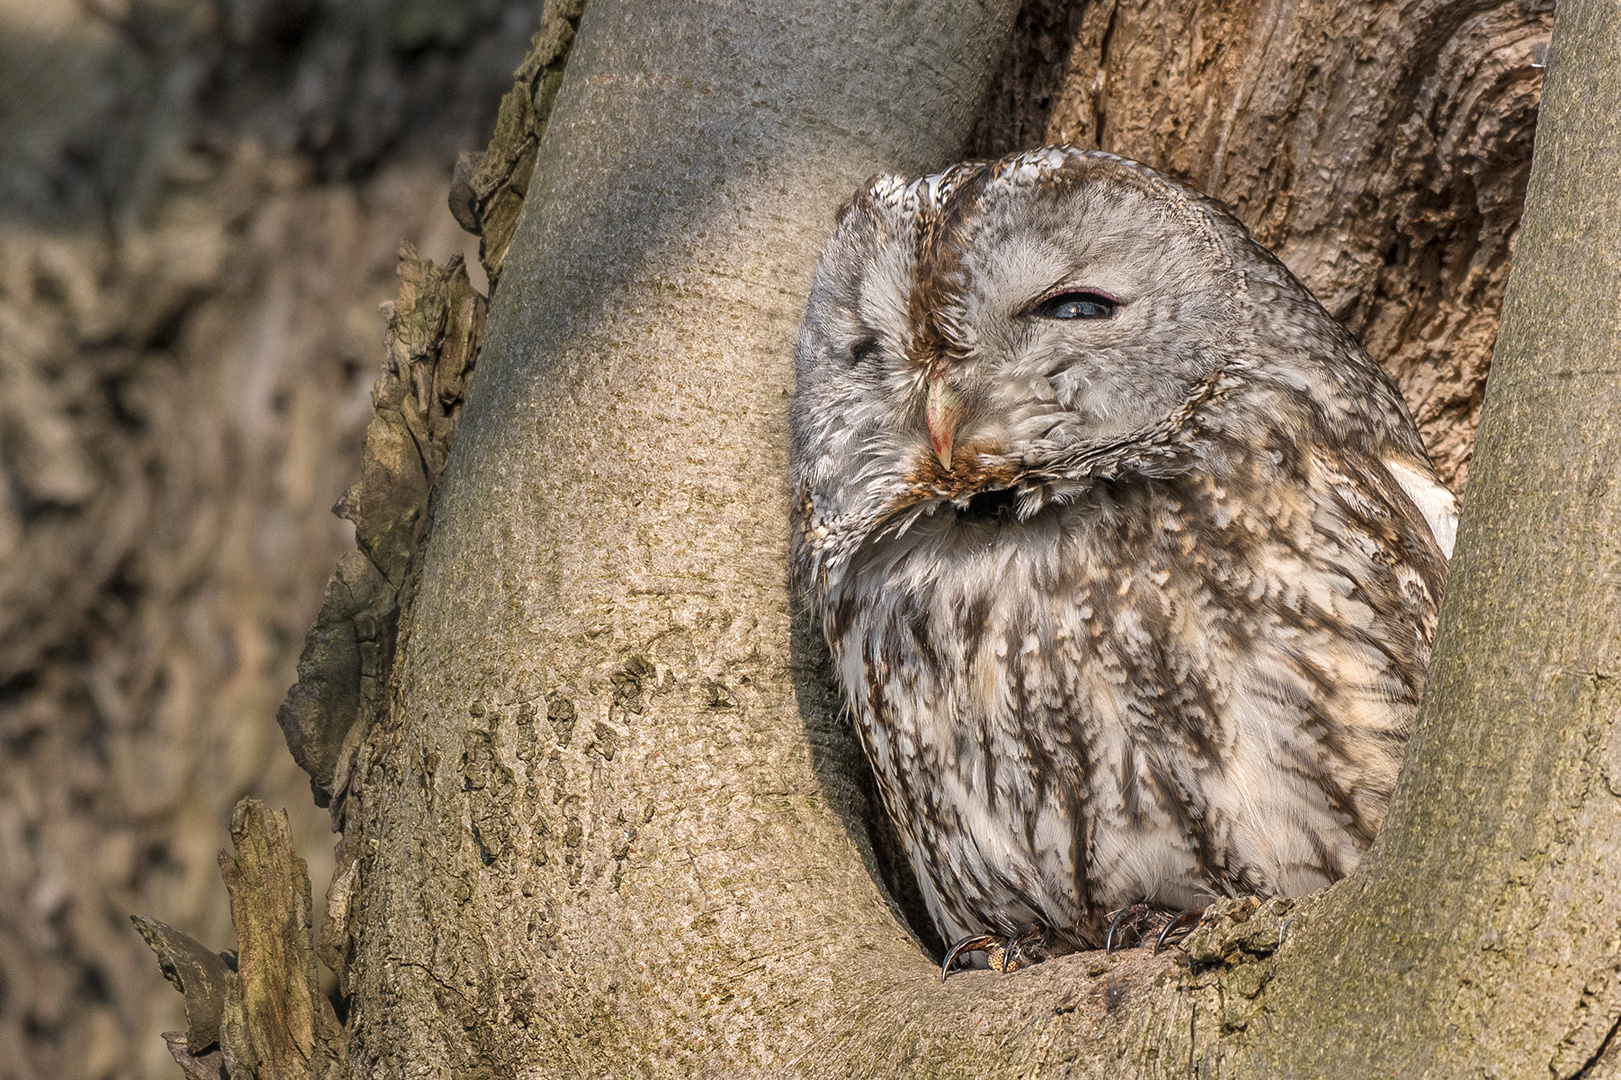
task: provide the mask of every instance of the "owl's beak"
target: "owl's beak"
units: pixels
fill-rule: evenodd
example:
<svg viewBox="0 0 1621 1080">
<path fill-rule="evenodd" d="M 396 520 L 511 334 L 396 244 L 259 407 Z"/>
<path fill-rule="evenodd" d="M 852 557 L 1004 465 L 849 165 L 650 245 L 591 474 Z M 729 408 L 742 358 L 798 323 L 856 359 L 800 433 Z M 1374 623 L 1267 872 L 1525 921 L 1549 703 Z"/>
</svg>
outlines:
<svg viewBox="0 0 1621 1080">
<path fill-rule="evenodd" d="M 926 421 L 932 448 L 943 468 L 950 471 L 952 463 L 952 450 L 955 430 L 967 411 L 961 397 L 950 387 L 942 373 L 936 372 L 930 376 L 929 391 L 926 408 Z"/>
</svg>

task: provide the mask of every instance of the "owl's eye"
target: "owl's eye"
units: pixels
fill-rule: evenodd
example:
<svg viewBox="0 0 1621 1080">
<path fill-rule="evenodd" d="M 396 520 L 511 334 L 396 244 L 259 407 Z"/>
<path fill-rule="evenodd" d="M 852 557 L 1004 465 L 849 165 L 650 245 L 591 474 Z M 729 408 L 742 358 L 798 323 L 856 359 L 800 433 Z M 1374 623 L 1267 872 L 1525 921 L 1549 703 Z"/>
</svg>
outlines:
<svg viewBox="0 0 1621 1080">
<path fill-rule="evenodd" d="M 879 343 L 876 337 L 870 335 L 857 339 L 852 345 L 850 351 L 850 360 L 852 366 L 860 365 L 879 350 Z"/>
<path fill-rule="evenodd" d="M 1060 294 L 1039 302 L 1032 313 L 1040 317 L 1061 320 L 1104 319 L 1112 317 L 1119 305 L 1116 301 L 1097 293 L 1081 291 Z"/>
</svg>

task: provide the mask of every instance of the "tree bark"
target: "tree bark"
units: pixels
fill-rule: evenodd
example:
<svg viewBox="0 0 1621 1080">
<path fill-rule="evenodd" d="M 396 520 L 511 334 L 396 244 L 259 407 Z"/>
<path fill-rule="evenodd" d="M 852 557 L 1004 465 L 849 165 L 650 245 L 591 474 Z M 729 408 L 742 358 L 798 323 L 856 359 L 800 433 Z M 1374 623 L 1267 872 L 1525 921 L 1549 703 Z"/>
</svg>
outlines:
<svg viewBox="0 0 1621 1080">
<path fill-rule="evenodd" d="M 1277 978 L 1294 992 L 1277 1007 L 1276 1028 L 1300 1032 L 1287 1059 L 1297 1073 L 1425 1075 L 1613 1075 L 1621 1066 L 1612 1038 L 1621 1018 L 1621 897 L 1616 888 L 1621 837 L 1621 693 L 1621 329 L 1621 169 L 1621 6 L 1610 0 L 1576 0 L 1558 11 L 1526 210 L 1420 726 L 1389 820 L 1361 872 L 1328 897 L 1323 931 L 1304 935 Z"/>
</svg>

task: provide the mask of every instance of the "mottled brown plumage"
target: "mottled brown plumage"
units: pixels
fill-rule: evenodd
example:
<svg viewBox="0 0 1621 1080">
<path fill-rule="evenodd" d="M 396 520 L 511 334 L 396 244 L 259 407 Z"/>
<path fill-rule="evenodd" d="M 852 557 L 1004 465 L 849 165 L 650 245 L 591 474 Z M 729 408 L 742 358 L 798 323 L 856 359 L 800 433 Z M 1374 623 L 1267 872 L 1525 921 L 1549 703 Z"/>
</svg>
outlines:
<svg viewBox="0 0 1621 1080">
<path fill-rule="evenodd" d="M 1168 910 L 1202 906 L 1219 895 L 1308 893 L 1349 873 L 1382 821 L 1422 689 L 1455 516 L 1394 386 L 1317 301 L 1218 204 L 1140 165 L 1102 154 L 1048 148 L 915 181 L 877 177 L 847 206 L 820 266 L 799 344 L 792 449 L 795 577 L 822 624 L 878 783 L 942 936 L 1012 935 L 1036 925 L 1052 948 L 1101 945 L 1107 912 L 1141 901 Z"/>
</svg>

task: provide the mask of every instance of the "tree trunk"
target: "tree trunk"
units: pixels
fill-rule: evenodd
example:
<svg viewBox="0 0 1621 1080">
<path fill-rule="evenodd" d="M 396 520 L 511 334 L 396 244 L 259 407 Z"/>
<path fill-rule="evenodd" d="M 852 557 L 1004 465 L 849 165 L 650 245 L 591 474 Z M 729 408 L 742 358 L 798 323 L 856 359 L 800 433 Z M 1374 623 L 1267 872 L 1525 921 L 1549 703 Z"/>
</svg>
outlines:
<svg viewBox="0 0 1621 1080">
<path fill-rule="evenodd" d="M 1361 872 L 1334 891 L 1291 903 L 1224 903 L 1179 957 L 1073 956 L 1009 976 L 967 972 L 941 985 L 891 860 L 860 756 L 837 714 L 818 634 L 789 611 L 784 588 L 783 434 L 793 330 L 832 211 L 869 172 L 922 170 L 1044 139 L 1091 143 L 1153 163 L 1227 199 L 1397 374 L 1445 473 L 1462 483 L 1523 195 L 1549 14 L 1546 5 L 1435 3 L 1353 12 L 1326 4 L 1241 4 L 1193 15 L 1179 4 L 1027 3 L 1020 12 L 949 3 L 885 13 L 824 9 L 784 15 L 597 3 L 548 122 L 572 23 L 522 70 L 491 153 L 466 160 L 451 202 L 480 228 L 498 303 L 457 452 L 431 503 L 483 310 L 460 274 L 411 263 L 395 315 L 393 372 L 379 386 L 367 478 L 348 502 L 365 556 L 350 555 L 306 656 L 317 690 L 283 710 L 290 740 L 344 827 L 323 947 L 351 1002 L 347 1051 L 356 1073 L 900 1075 L 1140 1075 L 1601 1074 L 1621 1006 L 1604 860 L 1612 834 L 1615 604 L 1576 604 L 1614 585 L 1612 396 L 1616 328 L 1580 297 L 1614 301 L 1620 201 L 1599 121 L 1615 114 L 1617 16 L 1595 2 L 1563 11 L 1551 90 L 1580 81 L 1543 135 L 1552 225 L 1529 224 L 1516 295 L 1540 294 L 1521 332 L 1510 314 L 1420 740 L 1391 821 Z M 238 814 L 231 894 L 245 963 L 235 982 L 210 955 L 147 925 L 156 947 L 235 994 L 180 1043 L 221 1030 L 232 1071 L 329 1070 L 345 1053 L 317 993 L 287 830 L 251 806 Z M 1526 284 L 1544 251 L 1562 288 Z M 283 1013 L 304 1018 L 286 1032 L 257 1031 Z M 1554 366 L 1535 378 L 1519 347 Z"/>
<path fill-rule="evenodd" d="M 346 958 L 352 1060 L 359 1075 L 416 1073 L 428 1065 L 500 1075 L 580 1073 L 639 1060 L 665 1072 L 752 1070 L 791 1063 L 819 1036 L 927 974 L 932 964 L 893 915 L 871 876 L 858 759 L 818 673 L 818 651 L 804 625 L 793 631 L 785 587 L 787 358 L 816 256 L 840 200 L 878 169 L 916 172 L 956 159 L 1013 15 L 1012 5 L 947 2 L 894 11 L 869 4 L 801 9 L 597 3 L 588 8 L 537 161 L 477 377 L 440 495 L 392 706 L 361 746 L 347 794 L 341 875 L 355 859 L 349 945 L 329 937 L 327 949 Z"/>
<path fill-rule="evenodd" d="M 1613 938 L 1621 918 L 1605 863 L 1614 843 L 1615 608 L 1618 441 L 1614 433 L 1618 224 L 1613 117 L 1621 103 L 1621 27 L 1613 3 L 1574 0 L 1561 14 L 1530 216 L 1420 735 L 1387 828 L 1357 875 L 1324 894 L 1291 902 L 1224 902 L 1178 956 L 1080 954 L 1013 974 L 965 973 L 943 984 L 892 893 L 858 754 L 838 715 L 817 634 L 789 611 L 784 584 L 783 436 L 793 334 L 815 257 L 835 207 L 871 171 L 923 171 L 954 159 L 1014 13 L 962 3 L 891 14 L 826 8 L 797 16 L 595 2 L 583 21 L 505 266 L 479 371 L 441 491 L 387 705 L 341 770 L 340 917 L 325 936 L 351 996 L 349 1056 L 360 1075 L 448 1071 L 473 1075 L 1023 1075 L 1061 1068 L 1084 1075 L 1576 1075 L 1602 1058 L 1621 1009 Z M 1454 138 L 1474 118 L 1528 131 L 1538 20 L 1512 10 L 1411 9 L 1340 30 L 1347 68 L 1271 54 L 1274 40 L 1329 46 L 1299 8 L 1272 12 L 1215 71 L 1233 86 L 1136 134 L 1111 97 L 1110 56 L 1168 24 L 1103 7 L 1085 9 L 1073 53 L 1053 124 L 1084 85 L 1107 147 L 1156 136 L 1193 154 L 1179 171 L 1227 195 L 1343 314 L 1410 346 L 1408 389 L 1440 385 L 1428 371 L 1448 335 L 1491 336 L 1496 320 L 1464 302 L 1491 293 L 1512 242 L 1518 142 L 1480 134 L 1488 161 L 1467 163 Z M 1463 168 L 1493 182 L 1498 218 L 1467 225 L 1466 198 L 1424 187 Z M 1268 63 L 1302 83 L 1290 112 L 1265 103 Z M 1420 101 L 1448 120 L 1442 133 L 1408 131 L 1403 110 Z M 1454 266 L 1409 235 L 1422 218 L 1449 237 Z M 1210 76 L 1195 48 L 1165 70 L 1183 87 Z M 1375 169 L 1367 132 L 1403 144 L 1393 173 Z M 1452 55 L 1473 40 L 1498 67 L 1490 78 Z M 1432 397 L 1435 423 L 1469 414 L 1450 390 Z M 1382 34 L 1411 46 L 1391 65 L 1364 43 Z M 1424 95 L 1475 87 L 1470 108 L 1437 106 Z M 1316 133 L 1279 152 L 1267 123 Z M 1388 83 L 1395 98 L 1356 106 L 1354 89 Z"/>
</svg>

